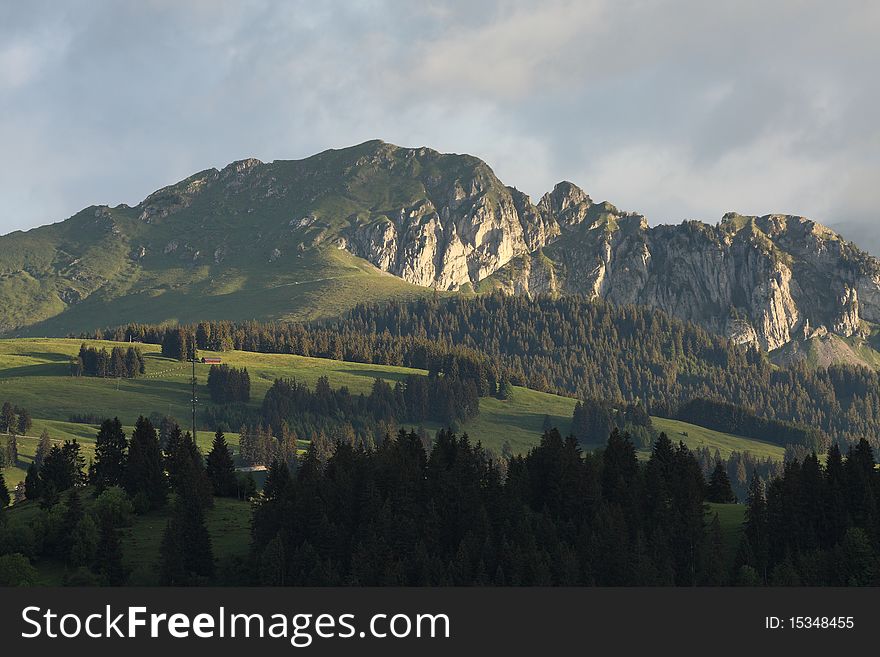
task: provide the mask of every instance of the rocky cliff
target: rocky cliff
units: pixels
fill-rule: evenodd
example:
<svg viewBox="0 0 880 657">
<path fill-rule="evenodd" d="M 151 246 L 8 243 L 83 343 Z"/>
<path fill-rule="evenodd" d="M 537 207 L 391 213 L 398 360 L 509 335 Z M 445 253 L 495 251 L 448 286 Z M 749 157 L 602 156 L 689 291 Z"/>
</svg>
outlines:
<svg viewBox="0 0 880 657">
<path fill-rule="evenodd" d="M 636 304 L 657 308 L 739 341 L 774 350 L 796 339 L 807 339 L 830 332 L 842 337 L 867 336 L 867 322 L 876 323 L 880 309 L 880 264 L 830 230 L 806 218 L 786 215 L 746 216 L 728 213 L 717 226 L 688 221 L 679 225 L 650 227 L 642 216 L 620 212 L 607 204 L 592 208 L 585 222 L 563 231 L 561 237 L 537 254 L 504 267 L 491 277 L 491 283 L 512 293 L 575 293 L 606 299 L 616 304 Z M 536 277 L 533 273 L 538 262 L 546 275 Z"/>
</svg>

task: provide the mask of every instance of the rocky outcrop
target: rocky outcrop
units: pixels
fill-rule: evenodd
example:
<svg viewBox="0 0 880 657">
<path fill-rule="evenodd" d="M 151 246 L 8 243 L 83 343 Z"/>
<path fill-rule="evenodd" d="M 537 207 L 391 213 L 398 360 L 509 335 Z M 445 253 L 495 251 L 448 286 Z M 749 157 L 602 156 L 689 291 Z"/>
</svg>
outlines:
<svg viewBox="0 0 880 657">
<path fill-rule="evenodd" d="M 864 334 L 864 320 L 880 323 L 880 266 L 830 230 L 806 218 L 784 215 L 748 217 L 729 212 L 716 226 L 690 221 L 679 225 L 650 227 L 644 216 L 620 211 L 608 202 L 597 203 L 572 182 L 561 182 L 535 204 L 519 190 L 503 186 L 486 165 L 474 164 L 452 176 L 432 175 L 421 178 L 426 194 L 416 202 L 368 217 L 353 216 L 337 245 L 412 283 L 448 291 L 484 282 L 512 294 L 581 294 L 621 305 L 636 304 L 660 309 L 740 342 L 773 351 L 794 340 L 829 332 L 844 337 Z M 357 166 L 399 167 L 389 151 L 381 149 L 379 156 L 362 158 Z M 423 148 L 406 156 L 423 164 L 438 154 Z"/>
<path fill-rule="evenodd" d="M 635 304 L 657 308 L 737 341 L 774 351 L 792 341 L 831 333 L 845 337 L 865 334 L 864 321 L 875 321 L 880 315 L 880 264 L 820 225 L 801 217 L 778 215 L 751 217 L 729 214 L 716 226 L 690 221 L 680 225 L 649 227 L 642 216 L 617 212 L 612 206 L 592 206 L 578 223 L 560 221 L 562 236 L 542 251 L 541 258 L 550 258 L 559 274 L 550 287 L 552 292 L 584 294 L 592 298 L 603 298 L 618 305 Z M 515 293 L 531 294 L 529 265 L 519 264 L 514 272 L 510 266 L 492 277 L 499 288 Z"/>
<path fill-rule="evenodd" d="M 544 217 L 523 193 L 504 187 L 487 168 L 476 168 L 468 177 L 458 176 L 447 180 L 434 178 L 425 180 L 426 197 L 414 203 L 363 221 L 354 218 L 352 227 L 344 231 L 342 245 L 354 254 L 368 260 L 381 269 L 415 284 L 443 290 L 455 290 L 467 283 L 474 284 L 489 276 L 516 257 L 527 254 L 539 248 L 558 232 L 544 222 Z"/>
</svg>

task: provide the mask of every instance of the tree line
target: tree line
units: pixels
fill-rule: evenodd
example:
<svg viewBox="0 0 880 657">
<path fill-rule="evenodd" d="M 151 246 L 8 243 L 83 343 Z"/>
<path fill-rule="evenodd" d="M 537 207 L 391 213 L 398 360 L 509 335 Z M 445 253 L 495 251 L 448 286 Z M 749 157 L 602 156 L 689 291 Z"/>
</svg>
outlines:
<svg viewBox="0 0 880 657">
<path fill-rule="evenodd" d="M 204 519 L 205 511 L 212 506 L 214 496 L 250 498 L 257 492 L 252 476 L 236 474 L 231 451 L 221 430 L 215 434 L 211 450 L 204 459 L 189 433 L 183 433 L 176 423 L 168 423 L 163 448 L 158 432 L 149 419 L 139 417 L 129 440 L 117 418 L 103 421 L 96 437 L 94 461 L 87 467 L 76 439 L 41 447 L 28 470 L 24 485 L 25 499 L 39 504 L 44 513 L 29 527 L 17 532 L 0 531 L 0 554 L 16 554 L 30 559 L 41 556 L 53 557 L 73 569 L 69 584 L 94 584 L 117 585 L 127 582 L 129 574 L 122 564 L 118 530 L 129 521 L 132 513 L 144 513 L 171 505 L 171 515 L 164 532 L 157 566 L 162 583 L 168 585 L 208 583 L 214 575 L 214 558 Z M 85 512 L 81 497 L 85 485 L 91 486 L 96 498 L 89 513 Z"/>
<path fill-rule="evenodd" d="M 140 349 L 131 346 L 126 349 L 116 346 L 109 352 L 103 347 L 99 349 L 82 344 L 80 348 L 78 355 L 71 363 L 71 376 L 83 376 L 121 378 L 135 378 L 145 373 L 145 362 Z"/>
<path fill-rule="evenodd" d="M 786 463 L 782 474 L 766 484 L 755 479 L 750 487 L 744 530 L 737 554 L 734 575 L 738 584 L 753 585 L 858 586 L 880 584 L 880 476 L 870 444 L 861 438 L 856 444 L 849 446 L 845 458 L 837 445 L 831 446 L 824 464 L 812 453 L 802 461 L 796 460 Z"/>
<path fill-rule="evenodd" d="M 759 416 L 753 410 L 722 401 L 706 399 L 694 399 L 669 412 L 666 416 L 715 430 L 771 442 L 782 446 L 791 445 L 800 446 L 808 450 L 826 451 L 828 445 L 822 434 L 815 429 L 791 423 Z"/>
<path fill-rule="evenodd" d="M 234 368 L 224 364 L 219 365 L 211 365 L 207 379 L 207 387 L 212 400 L 215 404 L 246 403 L 250 401 L 250 377 L 246 368 Z"/>
<path fill-rule="evenodd" d="M 655 439 L 651 418 L 641 403 L 614 403 L 603 400 L 589 399 L 576 402 L 572 416 L 571 433 L 584 445 L 596 445 L 602 443 L 615 427 L 627 432 L 637 446 L 645 448 L 651 445 Z"/>
<path fill-rule="evenodd" d="M 263 323 L 253 322 L 237 323 L 219 321 L 177 326 L 134 324 L 79 337 L 112 340 L 127 340 L 160 345 L 162 356 L 183 360 L 195 357 L 198 350 L 222 351 L 232 349 L 263 353 L 283 353 L 353 362 L 400 366 L 471 378 L 478 382 L 482 396 L 498 394 L 500 382 L 499 369 L 492 359 L 480 350 L 420 337 L 404 338 L 385 332 L 380 335 L 362 334 L 296 323 Z M 228 336 L 218 342 L 208 338 L 213 335 Z"/>
<path fill-rule="evenodd" d="M 802 462 L 795 460 L 765 483 L 756 475 L 751 479 L 745 525 L 733 560 L 729 556 L 719 518 L 705 503 L 732 503 L 736 499 L 725 464 L 717 459 L 706 476 L 699 456 L 660 433 L 646 462 L 639 462 L 629 436 L 614 429 L 603 449 L 584 454 L 573 436 L 563 439 L 557 430 L 549 430 L 528 454 L 509 459 L 504 469 L 468 437 L 442 430 L 429 450 L 415 433 L 401 432 L 372 452 L 339 443 L 326 463 L 310 448 L 293 473 L 279 460 L 271 466 L 264 493 L 254 509 L 251 577 L 265 585 L 880 585 L 880 477 L 870 445 L 862 438 L 845 456 L 833 445 L 824 467 L 813 452 Z"/>
<path fill-rule="evenodd" d="M 381 443 L 387 435 L 393 435 L 398 427 L 407 423 L 417 425 L 427 421 L 456 427 L 479 414 L 480 381 L 464 377 L 460 369 L 448 374 L 410 375 L 392 385 L 383 379 L 375 378 L 369 394 L 353 395 L 345 386 L 334 390 L 325 376 L 319 377 L 313 390 L 305 383 L 291 379 L 277 379 L 267 392 L 260 411 L 260 428 L 284 441 L 283 436 L 289 433 L 320 440 L 321 436 L 335 436 L 354 446 L 369 448 Z M 256 457 L 263 464 L 271 463 L 272 449 L 263 448 Z M 254 434 L 254 429 L 247 425 L 243 430 L 246 435 Z"/>
<path fill-rule="evenodd" d="M 877 447 L 880 436 L 880 374 L 868 368 L 848 365 L 811 369 L 804 365 L 774 367 L 765 355 L 660 312 L 634 306 L 616 307 L 602 301 L 573 296 L 528 299 L 495 293 L 471 298 L 430 299 L 358 306 L 341 319 L 315 323 L 206 322 L 186 327 L 166 327 L 135 324 L 96 332 L 94 337 L 139 340 L 163 345 L 166 339 L 194 348 L 223 347 L 270 353 L 290 353 L 360 362 L 432 369 L 435 358 L 452 353 L 466 354 L 470 361 L 482 363 L 495 395 L 501 381 L 585 400 L 600 399 L 615 403 L 642 403 L 650 414 L 672 413 L 693 399 L 720 400 L 755 412 L 756 416 L 813 428 L 819 433 L 819 444 L 848 443 L 864 435 Z"/>
<path fill-rule="evenodd" d="M 250 555 L 228 572 L 218 574 L 204 520 L 214 496 L 242 494 L 222 432 L 217 433 L 210 453 L 203 459 L 190 436 L 171 426 L 165 450 L 151 421 L 141 417 L 128 441 L 117 419 L 102 423 L 93 464 L 87 471 L 74 440 L 52 446 L 39 471 L 37 500 L 45 507 L 27 532 L 0 526 L 0 556 L 25 570 L 31 557 L 49 556 L 75 568 L 68 583 L 120 584 L 130 578 L 121 559 L 119 529 L 131 514 L 172 504 L 156 568 L 162 583 L 180 585 L 219 583 L 274 585 L 790 585 L 877 585 L 880 581 L 878 533 L 880 477 L 870 445 L 862 439 L 844 455 L 833 445 L 824 466 L 815 455 L 786 464 L 782 473 L 765 484 L 755 477 L 750 485 L 744 527 L 734 555 L 727 547 L 720 519 L 705 503 L 730 503 L 735 497 L 725 466 L 716 461 L 707 477 L 698 455 L 660 433 L 647 460 L 640 462 L 629 436 L 615 428 L 602 449 L 584 453 L 576 438 L 550 428 L 527 454 L 499 461 L 467 436 L 443 429 L 428 447 L 418 433 L 401 431 L 372 450 L 338 441 L 329 449 L 311 443 L 302 457 L 272 461 L 262 493 L 253 495 Z M 86 480 L 94 487 L 95 501 L 87 512 L 80 497 Z M 46 491 L 52 485 L 64 499 Z"/>
</svg>

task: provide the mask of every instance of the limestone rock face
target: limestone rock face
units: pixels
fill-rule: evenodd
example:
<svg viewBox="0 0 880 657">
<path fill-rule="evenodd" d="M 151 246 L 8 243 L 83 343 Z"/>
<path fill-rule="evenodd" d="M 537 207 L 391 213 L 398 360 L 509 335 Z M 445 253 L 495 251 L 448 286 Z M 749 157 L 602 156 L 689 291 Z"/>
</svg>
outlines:
<svg viewBox="0 0 880 657">
<path fill-rule="evenodd" d="M 504 187 L 487 167 L 471 175 L 440 180 L 433 178 L 426 180 L 427 197 L 412 204 L 397 208 L 364 222 L 358 219 L 344 234 L 344 246 L 355 255 L 365 258 L 376 266 L 409 282 L 442 290 L 455 290 L 468 283 L 475 284 L 492 274 L 515 257 L 527 254 L 543 245 L 554 234 L 552 226 L 545 225 L 544 218 L 523 193 Z"/>
<path fill-rule="evenodd" d="M 556 275 L 550 287 L 552 292 L 584 294 L 592 298 L 600 297 L 619 305 L 636 304 L 649 306 L 701 325 L 736 341 L 774 351 L 795 339 L 832 333 L 845 337 L 865 334 L 863 320 L 876 321 L 880 316 L 880 263 L 827 229 L 805 218 L 782 215 L 751 217 L 729 214 L 716 226 L 695 222 L 650 228 L 641 216 L 621 213 L 608 204 L 601 208 L 591 204 L 584 217 L 575 222 L 557 221 L 562 228 L 561 237 L 542 251 L 542 258 L 551 257 Z M 534 293 L 529 283 L 532 276 L 529 265 L 519 264 L 516 269 L 495 274 L 499 287 L 514 293 Z"/>
<path fill-rule="evenodd" d="M 681 224 L 651 227 L 641 214 L 622 212 L 609 202 L 596 203 L 580 187 L 563 181 L 534 204 L 524 192 L 502 185 L 489 168 L 473 162 L 449 175 L 428 174 L 419 180 L 426 191 L 417 201 L 392 207 L 377 215 L 352 217 L 337 245 L 414 284 L 452 291 L 466 284 L 492 286 L 511 294 L 580 294 L 621 305 L 636 304 L 656 308 L 742 343 L 773 351 L 795 340 L 830 332 L 845 337 L 865 334 L 863 321 L 880 322 L 880 264 L 828 229 L 808 219 L 789 215 L 743 216 L 729 212 L 717 226 L 689 220 Z M 358 167 L 400 168 L 400 152 L 383 148 L 356 163 Z M 404 159 L 422 167 L 436 154 L 427 149 L 409 152 Z"/>
</svg>

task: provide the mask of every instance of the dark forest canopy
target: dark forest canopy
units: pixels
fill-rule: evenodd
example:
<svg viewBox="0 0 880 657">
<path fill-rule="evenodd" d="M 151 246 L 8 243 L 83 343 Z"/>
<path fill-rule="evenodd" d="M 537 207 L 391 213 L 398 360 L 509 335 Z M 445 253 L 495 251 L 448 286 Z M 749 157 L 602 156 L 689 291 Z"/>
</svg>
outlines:
<svg viewBox="0 0 880 657">
<path fill-rule="evenodd" d="M 675 417 L 679 407 L 695 399 L 719 400 L 766 418 L 814 428 L 820 432 L 819 442 L 855 443 L 863 436 L 876 446 L 880 435 L 880 374 L 868 368 L 840 365 L 812 370 L 805 366 L 777 367 L 755 349 L 743 347 L 660 312 L 632 306 L 619 307 L 574 296 L 529 299 L 495 294 L 470 298 L 434 299 L 359 306 L 343 318 L 318 324 L 214 322 L 175 328 L 135 325 L 99 332 L 97 336 L 112 339 L 134 339 L 163 345 L 165 340 L 210 349 L 233 348 L 251 351 L 294 354 L 432 369 L 432 360 L 447 354 L 465 354 L 474 361 L 485 363 L 497 382 L 502 376 L 514 384 L 583 399 L 601 399 L 613 403 L 641 402 L 650 413 Z"/>
<path fill-rule="evenodd" d="M 115 541 L 124 516 L 170 505 L 172 510 L 155 567 L 162 584 L 312 585 L 860 585 L 880 583 L 880 478 L 870 446 L 863 439 L 844 455 L 833 445 L 825 465 L 812 452 L 766 484 L 752 479 L 744 525 L 737 549 L 727 543 L 718 517 L 706 501 L 729 501 L 733 492 L 723 467 L 713 466 L 708 483 L 700 456 L 660 433 L 647 460 L 640 462 L 629 436 L 614 429 L 602 450 L 584 453 L 574 437 L 564 438 L 552 428 L 527 455 L 498 460 L 467 436 L 442 430 L 428 446 L 417 433 L 401 431 L 376 447 L 312 443 L 304 455 L 273 461 L 261 495 L 234 477 L 231 453 L 219 431 L 205 460 L 189 435 L 172 426 L 164 450 L 151 423 L 141 417 L 128 441 L 117 419 L 102 423 L 95 462 L 88 472 L 75 440 L 52 448 L 41 466 L 29 472 L 25 495 L 42 507 L 27 528 L 11 523 L 0 524 L 0 553 L 60 561 L 98 583 L 125 584 L 127 574 Z M 250 556 L 218 570 L 203 516 L 217 493 L 253 499 Z M 98 497 L 87 514 L 82 499 L 84 483 L 94 484 Z M 96 547 L 98 522 L 103 536 Z"/>
</svg>

